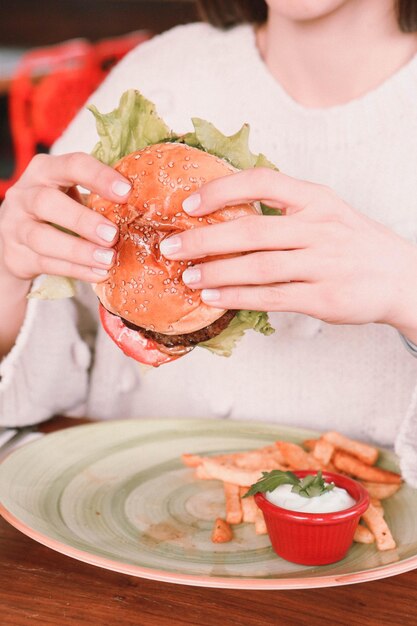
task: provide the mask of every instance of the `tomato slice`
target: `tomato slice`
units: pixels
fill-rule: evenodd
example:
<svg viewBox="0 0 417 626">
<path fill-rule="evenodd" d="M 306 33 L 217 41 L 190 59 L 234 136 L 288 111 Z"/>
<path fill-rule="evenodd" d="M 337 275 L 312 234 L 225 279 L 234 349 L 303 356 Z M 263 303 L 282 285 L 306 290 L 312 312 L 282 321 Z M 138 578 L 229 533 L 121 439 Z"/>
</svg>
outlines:
<svg viewBox="0 0 417 626">
<path fill-rule="evenodd" d="M 156 342 L 145 337 L 138 331 L 133 330 L 127 327 L 119 317 L 110 313 L 99 303 L 99 313 L 101 322 L 104 329 L 111 338 L 126 355 L 144 364 L 156 367 L 162 364 L 170 362 L 179 358 L 182 354 L 172 355 L 160 351 Z"/>
</svg>

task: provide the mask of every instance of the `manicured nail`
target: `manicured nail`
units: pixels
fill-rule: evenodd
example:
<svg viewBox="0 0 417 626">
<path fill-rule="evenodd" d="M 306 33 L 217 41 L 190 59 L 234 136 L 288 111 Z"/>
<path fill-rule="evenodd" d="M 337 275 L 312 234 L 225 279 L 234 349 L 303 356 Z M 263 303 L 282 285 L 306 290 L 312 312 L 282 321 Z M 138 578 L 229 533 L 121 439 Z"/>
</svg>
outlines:
<svg viewBox="0 0 417 626">
<path fill-rule="evenodd" d="M 220 299 L 220 291 L 216 289 L 203 289 L 201 292 L 201 299 L 206 302 L 212 302 L 216 301 Z"/>
<path fill-rule="evenodd" d="M 107 265 L 111 265 L 112 262 L 114 257 L 114 250 L 102 249 L 96 249 L 93 254 L 93 256 L 94 260 L 100 263 Z"/>
<path fill-rule="evenodd" d="M 97 227 L 96 231 L 99 237 L 105 241 L 108 242 L 112 242 L 115 238 L 117 234 L 117 229 L 116 227 L 105 224 L 101 224 Z"/>
<path fill-rule="evenodd" d="M 98 268 L 91 268 L 93 272 L 101 276 L 105 276 L 108 275 L 108 271 L 104 269 Z"/>
<path fill-rule="evenodd" d="M 120 180 L 116 180 L 112 185 L 112 190 L 116 195 L 120 196 L 124 196 L 131 191 L 131 185 L 128 183 L 124 181 Z"/>
<path fill-rule="evenodd" d="M 200 194 L 196 193 L 196 194 L 191 195 L 184 200 L 182 204 L 183 210 L 187 213 L 191 215 L 197 211 L 200 207 L 201 203 L 201 198 Z"/>
<path fill-rule="evenodd" d="M 198 283 L 201 279 L 201 270 L 197 268 L 193 267 L 185 270 L 182 275 L 182 278 L 185 283 L 188 284 Z"/>
<path fill-rule="evenodd" d="M 177 253 L 181 248 L 181 238 L 178 236 L 173 236 L 168 238 L 161 241 L 160 244 L 160 250 L 163 255 L 168 256 Z"/>
</svg>

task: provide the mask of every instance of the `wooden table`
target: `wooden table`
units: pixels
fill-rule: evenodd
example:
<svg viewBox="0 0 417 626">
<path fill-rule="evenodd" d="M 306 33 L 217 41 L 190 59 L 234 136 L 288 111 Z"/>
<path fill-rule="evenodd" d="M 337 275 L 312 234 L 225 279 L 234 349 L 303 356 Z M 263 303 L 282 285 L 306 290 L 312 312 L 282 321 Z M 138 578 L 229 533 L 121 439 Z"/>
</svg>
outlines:
<svg viewBox="0 0 417 626">
<path fill-rule="evenodd" d="M 272 591 L 250 591 L 213 589 L 175 585 L 136 578 L 94 567 L 61 555 L 35 542 L 16 530 L 0 517 L 0 626 L 19 626 L 37 624 L 44 626 L 86 625 L 103 626 L 197 626 L 273 626 L 350 626 L 417 625 L 417 570 L 383 580 L 348 586 L 310 590 Z M 82 421 L 58 418 L 43 426 L 44 431 L 55 430 Z"/>
</svg>

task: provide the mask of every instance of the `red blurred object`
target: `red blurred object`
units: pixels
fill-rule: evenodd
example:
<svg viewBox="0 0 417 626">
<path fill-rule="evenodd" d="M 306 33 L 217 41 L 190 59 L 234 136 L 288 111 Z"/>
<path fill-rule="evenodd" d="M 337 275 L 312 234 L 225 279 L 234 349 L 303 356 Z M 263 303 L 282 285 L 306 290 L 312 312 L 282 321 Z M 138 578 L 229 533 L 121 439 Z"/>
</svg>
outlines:
<svg viewBox="0 0 417 626">
<path fill-rule="evenodd" d="M 258 493 L 254 496 L 257 505 L 263 512 L 268 532 L 273 548 L 277 554 L 288 561 L 304 565 L 323 565 L 336 562 L 343 559 L 353 542 L 353 537 L 361 515 L 368 508 L 370 499 L 369 494 L 361 484 L 346 476 L 323 471 L 323 477 L 328 482 L 334 482 L 337 487 L 344 488 L 355 499 L 356 504 L 347 509 L 331 513 L 307 513 L 285 509 L 275 505 L 267 500 L 263 493 Z M 311 470 L 293 471 L 300 478 L 317 473 Z"/>
<path fill-rule="evenodd" d="M 100 84 L 115 64 L 129 51 L 150 37 L 150 33 L 142 30 L 120 37 L 106 40 L 93 44 L 81 39 L 74 40 L 50 47 L 31 51 L 24 56 L 11 83 L 9 98 L 9 112 L 15 164 L 12 177 L 7 180 L 0 180 L 0 200 L 4 197 L 5 192 L 19 177 L 38 150 L 38 146 L 48 149 L 61 134 L 91 94 Z"/>
</svg>

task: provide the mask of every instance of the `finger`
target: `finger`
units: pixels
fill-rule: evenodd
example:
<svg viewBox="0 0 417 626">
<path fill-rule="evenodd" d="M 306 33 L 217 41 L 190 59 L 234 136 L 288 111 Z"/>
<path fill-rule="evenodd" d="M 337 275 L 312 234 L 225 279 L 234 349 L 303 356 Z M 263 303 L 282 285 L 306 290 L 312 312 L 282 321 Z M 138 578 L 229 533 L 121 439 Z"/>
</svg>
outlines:
<svg viewBox="0 0 417 626">
<path fill-rule="evenodd" d="M 41 186 L 64 188 L 80 185 L 105 198 L 119 203 L 126 202 L 131 188 L 130 182 L 113 168 L 102 163 L 90 155 L 81 152 L 55 156 L 40 154 L 34 157 L 19 181 L 19 185 L 24 187 Z"/>
<path fill-rule="evenodd" d="M 107 246 L 114 244 L 118 234 L 118 229 L 111 221 L 103 217 L 100 213 L 96 212 L 73 200 L 65 194 L 58 190 L 45 187 L 39 187 L 32 205 L 28 209 L 37 220 L 53 223 L 65 228 L 79 235 L 85 239 Z"/>
<path fill-rule="evenodd" d="M 201 299 L 207 304 L 217 308 L 239 310 L 243 309 L 263 311 L 294 312 L 309 314 L 313 314 L 311 303 L 314 302 L 315 292 L 314 287 L 311 283 L 294 282 L 289 283 L 255 287 L 251 286 L 233 287 L 225 287 L 218 289 L 204 289 L 201 293 Z"/>
<path fill-rule="evenodd" d="M 40 256 L 37 259 L 36 264 L 38 268 L 38 274 L 45 274 L 59 276 L 65 276 L 92 283 L 102 282 L 108 278 L 109 274 L 107 270 L 100 268 L 92 268 L 67 261 L 59 259 Z"/>
<path fill-rule="evenodd" d="M 115 250 L 99 247 L 92 243 L 80 238 L 64 233 L 49 225 L 37 223 L 32 223 L 31 227 L 27 231 L 24 237 L 26 246 L 39 255 L 67 261 L 79 265 L 98 268 L 108 269 L 112 266 L 115 254 Z"/>
<path fill-rule="evenodd" d="M 233 174 L 208 182 L 200 189 L 198 194 L 191 195 L 183 202 L 183 209 L 189 214 L 195 216 L 204 215 L 229 205 L 257 201 L 261 201 L 274 208 L 293 208 L 300 209 L 307 205 L 319 192 L 321 186 L 305 181 L 300 181 L 277 171 L 265 168 L 253 168 Z"/>
<path fill-rule="evenodd" d="M 295 251 L 287 252 L 264 252 L 245 255 L 233 258 L 203 263 L 186 269 L 182 275 L 182 279 L 188 286 L 198 289 L 237 285 L 257 285 L 295 281 L 305 281 L 312 277 L 313 270 L 311 264 L 307 260 L 303 251 Z"/>
<path fill-rule="evenodd" d="M 163 255 L 172 259 L 194 259 L 212 255 L 267 250 L 287 250 L 308 247 L 314 239 L 318 226 L 312 223 L 304 223 L 285 216 L 264 216 L 254 215 L 223 223 L 188 230 L 165 239 L 160 242 L 160 249 Z"/>
</svg>

